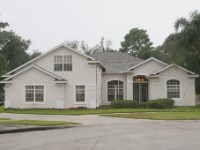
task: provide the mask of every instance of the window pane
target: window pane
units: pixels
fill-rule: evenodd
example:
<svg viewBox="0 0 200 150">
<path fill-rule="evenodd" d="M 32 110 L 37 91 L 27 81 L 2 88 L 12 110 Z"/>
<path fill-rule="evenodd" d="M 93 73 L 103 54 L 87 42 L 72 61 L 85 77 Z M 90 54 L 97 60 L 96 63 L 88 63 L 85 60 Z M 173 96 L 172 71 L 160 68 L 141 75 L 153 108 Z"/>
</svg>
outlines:
<svg viewBox="0 0 200 150">
<path fill-rule="evenodd" d="M 44 86 L 36 86 L 35 89 L 35 101 L 38 102 L 43 102 L 44 100 Z"/>
<path fill-rule="evenodd" d="M 83 85 L 79 85 L 77 86 L 76 87 L 76 102 L 84 102 L 85 100 L 85 86 Z"/>
<path fill-rule="evenodd" d="M 28 102 L 33 102 L 34 100 L 34 86 L 25 86 L 25 101 Z"/>
<path fill-rule="evenodd" d="M 68 71 L 72 71 L 72 64 L 67 64 L 67 66 L 66 70 Z"/>
<path fill-rule="evenodd" d="M 72 64 L 72 55 L 67 55 L 67 62 L 68 64 Z"/>
<path fill-rule="evenodd" d="M 63 69 L 63 58 L 64 60 L 63 56 L 54 56 L 54 71 L 62 71 Z"/>
<path fill-rule="evenodd" d="M 44 86 L 38 85 L 36 86 L 25 86 L 25 101 L 28 102 L 35 102 L 33 101 L 38 102 L 43 102 L 44 100 Z"/>
<path fill-rule="evenodd" d="M 170 98 L 180 98 L 180 81 L 176 80 L 172 79 L 174 80 L 168 80 L 167 83 L 167 97 Z"/>
<path fill-rule="evenodd" d="M 67 63 L 65 64 L 66 66 L 65 67 L 65 71 L 72 71 L 72 55 L 67 55 Z"/>
<path fill-rule="evenodd" d="M 119 100 L 123 100 L 123 83 L 122 81 L 114 80 L 113 81 L 109 81 L 107 85 L 107 97 L 108 101 Z"/>
</svg>

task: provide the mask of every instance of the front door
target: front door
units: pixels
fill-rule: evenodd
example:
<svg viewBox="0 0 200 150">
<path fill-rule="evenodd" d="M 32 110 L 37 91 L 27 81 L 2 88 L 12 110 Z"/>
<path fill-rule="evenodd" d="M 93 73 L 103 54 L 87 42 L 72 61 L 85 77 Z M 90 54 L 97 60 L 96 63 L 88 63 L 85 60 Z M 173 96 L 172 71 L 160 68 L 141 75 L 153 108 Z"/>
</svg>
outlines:
<svg viewBox="0 0 200 150">
<path fill-rule="evenodd" d="M 135 100 L 139 102 L 144 102 L 148 100 L 148 83 L 133 83 L 133 100 Z"/>
</svg>

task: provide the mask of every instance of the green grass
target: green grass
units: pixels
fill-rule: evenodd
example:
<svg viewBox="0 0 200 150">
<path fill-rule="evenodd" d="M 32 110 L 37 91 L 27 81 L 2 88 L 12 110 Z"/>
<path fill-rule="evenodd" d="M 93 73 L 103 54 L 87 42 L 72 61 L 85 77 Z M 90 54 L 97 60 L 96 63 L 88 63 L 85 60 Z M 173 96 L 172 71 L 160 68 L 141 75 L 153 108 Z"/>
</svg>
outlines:
<svg viewBox="0 0 200 150">
<path fill-rule="evenodd" d="M 127 118 L 144 119 L 161 120 L 200 120 L 200 112 L 198 111 L 192 111 L 194 112 L 190 111 L 191 112 L 186 111 L 188 112 L 151 112 L 153 113 L 149 112 L 136 113 L 126 114 L 115 114 L 107 115 L 105 116 L 118 117 Z"/>
<path fill-rule="evenodd" d="M 131 108 L 119 109 L 85 109 L 81 110 L 61 109 L 4 109 L 3 106 L 0 106 L 0 113 L 7 113 L 24 114 L 31 114 L 48 115 L 85 115 L 100 114 L 104 114 L 121 113 L 131 113 L 148 112 L 200 112 L 200 107 L 176 107 L 169 109 L 155 109 L 139 108 L 135 109 Z"/>
<path fill-rule="evenodd" d="M 81 110 L 61 109 L 4 109 L 2 106 L 0 109 L 0 113 L 8 113 L 25 114 L 32 114 L 49 115 L 85 115 L 98 114 L 102 114 L 119 113 L 125 113 L 142 112 L 148 112 L 161 111 L 158 109 L 85 109 Z"/>
<path fill-rule="evenodd" d="M 32 120 L 10 120 L 8 121 L 0 121 L 0 124 L 15 124 L 26 125 L 30 125 L 45 126 L 53 126 L 62 125 L 77 124 L 77 123 L 68 122 L 56 121 L 48 121 Z"/>
<path fill-rule="evenodd" d="M 11 120 L 8 118 L 0 118 L 0 122 L 2 120 Z"/>
</svg>

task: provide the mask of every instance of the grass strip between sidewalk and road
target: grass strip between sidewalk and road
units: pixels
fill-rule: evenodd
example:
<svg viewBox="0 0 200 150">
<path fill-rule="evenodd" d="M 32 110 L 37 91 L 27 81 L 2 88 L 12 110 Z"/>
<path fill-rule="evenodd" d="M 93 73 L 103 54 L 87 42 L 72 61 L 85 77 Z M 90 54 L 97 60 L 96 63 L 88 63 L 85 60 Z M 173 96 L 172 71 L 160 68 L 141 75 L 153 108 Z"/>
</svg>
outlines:
<svg viewBox="0 0 200 150">
<path fill-rule="evenodd" d="M 142 112 L 140 113 L 121 114 L 116 114 L 102 115 L 105 116 L 116 117 L 127 118 L 144 119 L 161 120 L 200 120 L 200 112 Z"/>
<path fill-rule="evenodd" d="M 48 121 L 32 120 L 10 120 L 6 121 L 4 120 L 5 121 L 0 121 L 0 124 L 5 124 L 3 125 L 7 124 L 24 125 L 29 125 L 44 126 L 51 126 L 66 125 L 74 125 L 79 123 L 68 122 L 58 121 Z"/>
</svg>

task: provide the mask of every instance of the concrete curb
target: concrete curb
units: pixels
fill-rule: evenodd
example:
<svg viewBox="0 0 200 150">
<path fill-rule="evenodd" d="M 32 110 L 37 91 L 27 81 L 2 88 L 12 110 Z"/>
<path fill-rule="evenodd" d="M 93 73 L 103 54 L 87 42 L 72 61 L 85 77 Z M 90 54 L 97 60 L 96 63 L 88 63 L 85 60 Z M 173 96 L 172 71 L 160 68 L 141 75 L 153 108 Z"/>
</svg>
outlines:
<svg viewBox="0 0 200 150">
<path fill-rule="evenodd" d="M 12 133 L 23 132 L 34 131 L 47 130 L 60 129 L 69 128 L 82 126 L 80 124 L 78 125 L 66 125 L 62 126 L 64 125 L 60 126 L 40 126 L 28 127 L 28 126 L 26 127 L 11 129 L 0 130 L 0 134 Z"/>
</svg>

